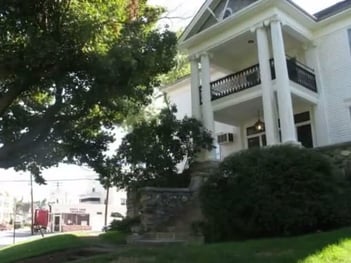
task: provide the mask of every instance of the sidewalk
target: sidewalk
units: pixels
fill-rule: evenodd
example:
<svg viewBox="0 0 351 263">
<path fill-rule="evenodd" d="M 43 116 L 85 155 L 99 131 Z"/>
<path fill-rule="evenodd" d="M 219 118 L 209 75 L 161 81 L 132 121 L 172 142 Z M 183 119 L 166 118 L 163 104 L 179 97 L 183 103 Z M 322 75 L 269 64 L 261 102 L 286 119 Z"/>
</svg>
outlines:
<svg viewBox="0 0 351 263">
<path fill-rule="evenodd" d="M 16 229 L 15 242 L 16 243 L 22 242 L 28 240 L 32 238 L 36 238 L 36 236 L 32 236 L 29 228 L 25 228 L 23 229 Z M 0 234 L 0 248 L 2 248 L 9 245 L 12 245 L 14 240 L 13 239 L 13 230 L 10 230 L 6 231 L 1 231 Z"/>
</svg>

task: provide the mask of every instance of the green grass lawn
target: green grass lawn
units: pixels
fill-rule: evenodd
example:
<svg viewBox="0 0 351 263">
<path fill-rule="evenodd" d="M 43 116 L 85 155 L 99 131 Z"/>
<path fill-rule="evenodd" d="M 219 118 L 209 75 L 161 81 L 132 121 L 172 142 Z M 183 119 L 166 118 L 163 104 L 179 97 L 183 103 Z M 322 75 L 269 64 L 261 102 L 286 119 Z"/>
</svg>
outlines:
<svg viewBox="0 0 351 263">
<path fill-rule="evenodd" d="M 16 262 L 19 260 L 53 252 L 67 249 L 85 246 L 87 244 L 81 238 L 74 235 L 66 234 L 68 235 L 62 235 L 47 237 L 29 242 L 18 244 L 4 248 L 0 250 L 0 263 L 9 263 Z"/>
<path fill-rule="evenodd" d="M 211 263 L 309 263 L 351 263 L 351 228 L 348 228 L 335 231 L 291 238 L 283 238 L 254 240 L 242 242 L 237 242 L 205 245 L 181 246 L 150 248 L 132 247 L 134 248 L 126 248 L 117 253 L 96 257 L 92 259 L 79 261 L 83 263 L 104 263 L 108 262 L 129 263 Z"/>
<path fill-rule="evenodd" d="M 99 236 L 102 241 L 112 244 L 120 245 L 121 244 L 126 244 L 126 239 L 128 235 L 128 234 L 117 232 L 119 231 L 109 231 L 100 235 Z"/>
<path fill-rule="evenodd" d="M 307 263 L 351 263 L 351 228 L 346 228 L 340 230 L 297 237 L 289 238 L 279 238 L 215 244 L 201 245 L 188 245 L 153 247 L 118 247 L 114 253 L 99 256 L 79 261 L 83 263 L 199 263 Z M 0 263 L 11 263 L 26 258 L 71 248 L 89 246 L 103 242 L 117 245 L 121 244 L 124 240 L 125 235 L 117 232 L 108 232 L 92 239 L 71 235 L 62 235 L 50 237 L 22 244 L 17 245 L 0 250 Z"/>
</svg>

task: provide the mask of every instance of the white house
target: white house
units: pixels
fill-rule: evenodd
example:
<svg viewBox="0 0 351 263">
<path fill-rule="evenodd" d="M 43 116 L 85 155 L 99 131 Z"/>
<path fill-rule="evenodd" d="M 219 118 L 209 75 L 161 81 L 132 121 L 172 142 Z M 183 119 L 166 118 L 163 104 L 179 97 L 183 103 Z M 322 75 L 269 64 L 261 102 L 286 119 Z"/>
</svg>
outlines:
<svg viewBox="0 0 351 263">
<path fill-rule="evenodd" d="M 223 157 L 232 152 L 247 148 L 284 143 L 302 144 L 306 147 L 315 147 L 351 141 L 351 0 L 342 1 L 314 15 L 309 14 L 289 0 L 207 0 L 182 35 L 179 44 L 180 48 L 188 54 L 191 62 L 191 76 L 178 81 L 164 89 L 171 101 L 178 106 L 179 116 L 190 115 L 200 120 L 219 142 L 220 148 L 209 154 L 208 158 Z"/>
</svg>

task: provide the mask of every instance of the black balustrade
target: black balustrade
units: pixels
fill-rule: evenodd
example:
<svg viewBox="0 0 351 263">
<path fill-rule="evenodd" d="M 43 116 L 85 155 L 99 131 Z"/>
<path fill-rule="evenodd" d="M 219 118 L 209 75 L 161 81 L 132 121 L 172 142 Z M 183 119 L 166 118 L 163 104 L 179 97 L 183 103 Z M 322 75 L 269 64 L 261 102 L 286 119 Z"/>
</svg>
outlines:
<svg viewBox="0 0 351 263">
<path fill-rule="evenodd" d="M 239 92 L 255 86 L 260 84 L 261 82 L 259 70 L 259 65 L 257 64 L 239 72 L 230 75 L 215 81 L 211 83 L 211 90 L 212 100 L 215 100 L 231 94 Z"/>
<path fill-rule="evenodd" d="M 259 85 L 261 82 L 260 73 L 258 64 L 257 64 L 236 73 L 227 76 L 217 80 L 210 83 L 211 91 L 211 96 L 212 100 L 214 100 L 239 92 L 250 88 Z M 317 92 L 317 88 L 316 81 L 314 73 L 310 69 L 294 59 L 288 59 L 287 62 L 288 69 L 289 79 L 314 92 Z M 274 63 L 273 59 L 270 59 L 271 74 L 271 78 L 274 79 L 276 78 Z M 201 93 L 201 86 L 200 88 L 200 95 Z"/>
<path fill-rule="evenodd" d="M 317 88 L 315 74 L 309 70 L 308 71 L 307 67 L 293 59 L 288 59 L 287 62 L 289 78 L 292 81 L 299 84 L 304 87 L 314 92 L 317 92 Z"/>
</svg>

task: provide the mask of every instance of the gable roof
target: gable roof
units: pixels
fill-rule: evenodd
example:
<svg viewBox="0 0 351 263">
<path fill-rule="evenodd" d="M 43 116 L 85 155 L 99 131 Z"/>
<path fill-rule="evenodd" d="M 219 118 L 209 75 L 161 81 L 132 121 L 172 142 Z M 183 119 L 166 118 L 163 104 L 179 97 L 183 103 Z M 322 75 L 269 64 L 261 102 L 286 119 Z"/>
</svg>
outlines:
<svg viewBox="0 0 351 263">
<path fill-rule="evenodd" d="M 345 10 L 346 9 L 351 8 L 351 0 L 344 0 L 333 5 L 314 14 L 314 15 L 318 22 L 319 21 L 323 20 L 329 17 L 337 14 Z"/>
<path fill-rule="evenodd" d="M 221 21 L 216 21 L 214 15 L 219 14 L 214 12 L 216 9 L 228 1 L 235 2 L 235 0 L 206 0 L 184 31 L 180 37 L 180 43 L 184 42 L 188 39 L 202 31 Z M 337 3 L 312 15 L 307 12 L 302 8 L 291 0 L 279 0 L 284 1 L 297 8 L 304 16 L 308 17 L 317 23 L 325 19 L 338 14 L 346 10 L 351 8 L 351 0 L 345 0 Z M 246 4 L 245 8 L 252 5 L 264 2 L 270 2 L 270 0 L 253 0 L 251 1 L 246 1 L 250 4 Z M 235 14 L 235 12 L 232 13 Z"/>
<path fill-rule="evenodd" d="M 246 8 L 246 7 L 251 5 L 256 2 L 260 2 L 260 0 L 240 0 L 242 1 L 234 0 L 207 0 L 201 7 L 194 17 L 190 24 L 186 28 L 180 38 L 183 41 L 200 32 L 218 23 L 231 16 L 242 9 Z"/>
</svg>

